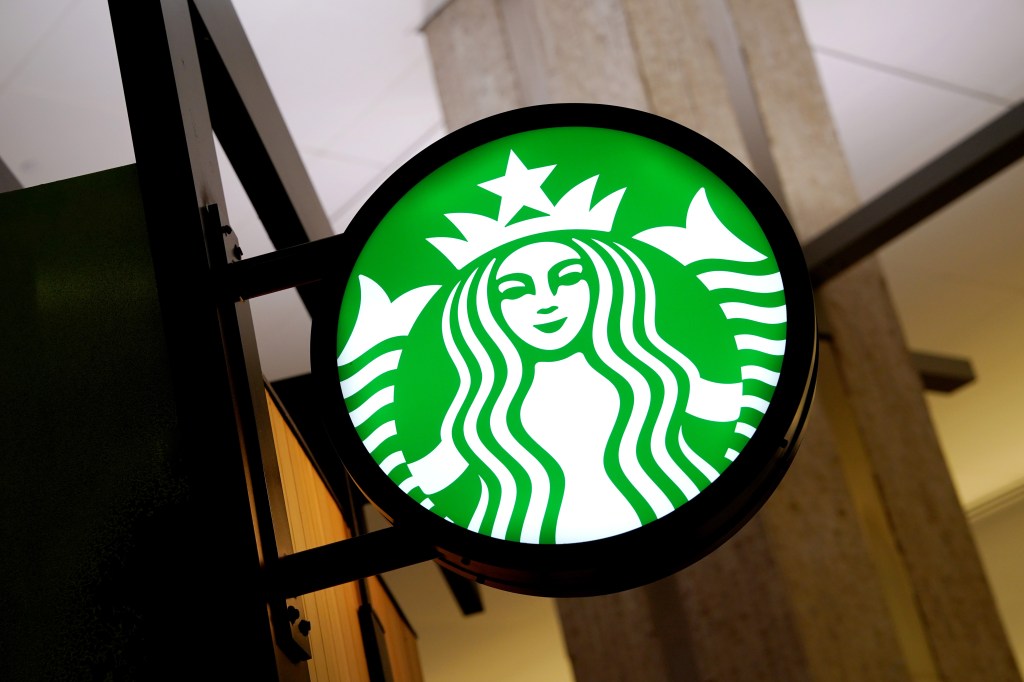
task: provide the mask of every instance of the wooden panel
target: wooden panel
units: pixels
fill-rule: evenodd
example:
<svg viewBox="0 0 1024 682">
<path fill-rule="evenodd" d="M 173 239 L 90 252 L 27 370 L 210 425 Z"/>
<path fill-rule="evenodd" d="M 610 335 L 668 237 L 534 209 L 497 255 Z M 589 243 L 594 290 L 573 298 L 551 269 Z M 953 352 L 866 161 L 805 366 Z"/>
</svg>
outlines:
<svg viewBox="0 0 1024 682">
<path fill-rule="evenodd" d="M 351 535 L 335 502 L 274 402 L 268 397 L 288 520 L 294 550 L 298 551 L 346 539 Z M 312 623 L 309 640 L 312 657 L 308 664 L 312 682 L 370 682 L 356 614 L 361 601 L 357 583 L 348 583 L 303 596 L 298 599 L 301 616 Z"/>
<path fill-rule="evenodd" d="M 351 533 L 335 500 L 272 398 L 267 395 L 289 525 L 295 552 L 350 538 Z M 313 658 L 307 663 L 312 682 L 370 682 L 357 614 L 362 597 L 358 582 L 352 582 L 302 596 L 298 599 L 301 616 L 312 623 L 309 639 Z M 376 577 L 367 581 L 371 604 L 384 625 L 395 682 L 422 682 L 415 635 L 400 615 L 396 606 Z"/>
<path fill-rule="evenodd" d="M 375 577 L 367 581 L 370 600 L 383 628 L 393 677 L 396 682 L 422 682 L 423 678 L 417 647 L 416 635 L 401 615 L 379 579 Z"/>
</svg>

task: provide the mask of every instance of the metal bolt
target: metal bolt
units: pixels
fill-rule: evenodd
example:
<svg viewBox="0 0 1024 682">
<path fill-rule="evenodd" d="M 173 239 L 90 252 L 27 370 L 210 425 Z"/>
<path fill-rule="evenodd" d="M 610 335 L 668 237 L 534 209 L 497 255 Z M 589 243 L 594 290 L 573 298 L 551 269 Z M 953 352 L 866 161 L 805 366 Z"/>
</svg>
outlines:
<svg viewBox="0 0 1024 682">
<path fill-rule="evenodd" d="M 300 615 L 300 611 L 294 606 L 289 605 L 287 608 L 287 615 L 289 622 L 294 623 Z"/>
<path fill-rule="evenodd" d="M 304 636 L 308 636 L 311 629 L 311 624 L 308 620 L 302 619 L 297 626 L 300 633 Z"/>
<path fill-rule="evenodd" d="M 232 252 L 236 259 L 241 259 L 243 255 L 243 252 L 240 246 L 237 244 L 233 247 Z"/>
<path fill-rule="evenodd" d="M 233 230 L 232 229 L 229 225 L 223 225 L 222 228 L 222 232 L 224 235 L 228 235 L 232 234 Z"/>
</svg>

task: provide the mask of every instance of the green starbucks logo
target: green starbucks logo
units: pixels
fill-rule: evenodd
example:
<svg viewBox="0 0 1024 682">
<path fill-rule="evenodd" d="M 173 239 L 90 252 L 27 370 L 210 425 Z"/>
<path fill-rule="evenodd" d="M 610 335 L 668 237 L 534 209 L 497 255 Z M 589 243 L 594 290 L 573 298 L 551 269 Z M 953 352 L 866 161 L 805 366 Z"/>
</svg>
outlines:
<svg viewBox="0 0 1024 682">
<path fill-rule="evenodd" d="M 774 395 L 787 345 L 787 303 L 778 264 L 762 227 L 734 191 L 701 163 L 672 147 L 630 132 L 594 127 L 554 127 L 515 133 L 480 145 L 432 170 L 399 199 L 379 222 L 356 261 L 342 299 L 337 338 L 338 381 L 352 422 L 372 459 L 399 489 L 426 509 L 460 527 L 493 538 L 532 544 L 567 544 L 609 538 L 649 524 L 692 501 L 742 457 Z"/>
</svg>

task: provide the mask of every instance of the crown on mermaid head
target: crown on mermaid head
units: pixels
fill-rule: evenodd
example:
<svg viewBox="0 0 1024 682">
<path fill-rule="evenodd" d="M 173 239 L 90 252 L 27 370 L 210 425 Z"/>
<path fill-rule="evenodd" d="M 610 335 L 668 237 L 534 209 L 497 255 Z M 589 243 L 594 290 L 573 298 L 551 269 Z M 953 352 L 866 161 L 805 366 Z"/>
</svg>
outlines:
<svg viewBox="0 0 1024 682">
<path fill-rule="evenodd" d="M 568 192 L 554 205 L 540 187 L 555 166 L 528 169 L 511 150 L 505 175 L 478 185 L 502 197 L 497 219 L 474 213 L 450 213 L 445 215 L 462 234 L 463 239 L 451 237 L 436 237 L 426 239 L 457 268 L 461 268 L 487 252 L 513 241 L 546 233 L 565 230 L 581 230 L 609 232 L 625 189 L 619 189 L 592 206 L 598 175 L 579 183 Z M 545 215 L 520 221 L 512 225 L 507 224 L 524 206 L 540 211 Z"/>
</svg>

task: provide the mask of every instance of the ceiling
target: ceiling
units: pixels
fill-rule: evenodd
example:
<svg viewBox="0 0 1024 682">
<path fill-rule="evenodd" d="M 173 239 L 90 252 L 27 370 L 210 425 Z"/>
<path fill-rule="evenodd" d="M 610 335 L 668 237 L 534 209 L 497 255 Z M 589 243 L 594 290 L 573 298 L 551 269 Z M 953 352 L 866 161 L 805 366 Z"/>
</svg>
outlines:
<svg viewBox="0 0 1024 682">
<path fill-rule="evenodd" d="M 954 143 L 1024 98 L 1024 4 L 1017 0 L 797 0 L 856 187 L 864 200 L 876 195 Z M 1016 164 L 884 249 L 880 254 L 910 347 L 916 350 L 967 357 L 973 362 L 978 381 L 954 394 L 926 397 L 961 500 L 968 509 L 1024 489 L 1024 457 L 1014 428 L 1024 407 L 1020 386 L 1024 377 L 1024 270 L 1017 265 L 1024 253 L 1023 163 Z M 424 37 L 418 29 L 437 3 L 424 0 L 296 0 L 236 0 L 235 6 L 332 225 L 339 233 L 373 189 L 407 158 L 446 133 Z M 132 163 L 133 152 L 106 3 L 102 0 L 9 0 L 0 6 L 0 157 L 25 186 L 35 185 Z M 550 642 L 551 655 L 543 674 L 526 675 L 521 664 L 492 668 L 516 670 L 525 676 L 506 679 L 569 679 L 551 602 L 486 591 L 486 617 L 460 618 L 437 575 L 417 567 L 388 576 L 421 634 L 421 648 L 429 679 L 457 680 L 459 666 L 474 671 L 473 660 L 445 654 L 445 641 L 508 641 L 524 638 Z M 252 302 L 264 371 L 271 381 L 308 372 L 308 315 L 291 290 Z M 227 163 L 223 163 L 228 214 L 248 257 L 273 248 Z M 476 655 L 494 663 L 501 654 L 480 646 Z"/>
</svg>

